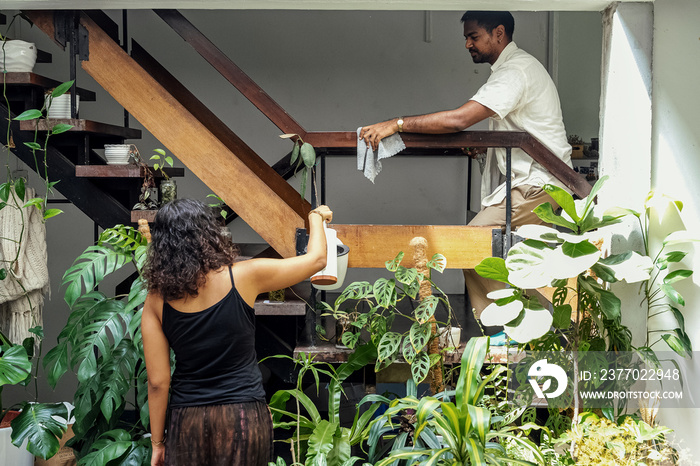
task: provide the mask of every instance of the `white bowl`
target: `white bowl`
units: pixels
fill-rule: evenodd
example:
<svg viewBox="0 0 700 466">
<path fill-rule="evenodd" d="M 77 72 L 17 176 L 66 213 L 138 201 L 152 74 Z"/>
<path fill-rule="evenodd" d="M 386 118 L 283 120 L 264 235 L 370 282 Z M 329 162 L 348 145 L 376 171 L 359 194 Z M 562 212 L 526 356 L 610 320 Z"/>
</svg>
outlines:
<svg viewBox="0 0 700 466">
<path fill-rule="evenodd" d="M 129 161 L 131 145 L 129 144 L 105 144 L 105 157 L 108 164 L 113 165 L 123 165 L 128 164 Z"/>
<path fill-rule="evenodd" d="M 0 72 L 4 63 L 6 72 L 31 72 L 36 62 L 37 56 L 37 50 L 35 44 L 19 40 L 7 40 L 0 49 Z"/>
</svg>

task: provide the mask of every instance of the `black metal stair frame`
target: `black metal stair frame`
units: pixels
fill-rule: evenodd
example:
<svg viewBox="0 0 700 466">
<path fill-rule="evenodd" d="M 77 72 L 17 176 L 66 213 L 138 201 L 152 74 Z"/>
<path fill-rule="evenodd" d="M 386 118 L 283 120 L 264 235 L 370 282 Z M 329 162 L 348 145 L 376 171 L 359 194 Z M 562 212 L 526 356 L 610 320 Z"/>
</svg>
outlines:
<svg viewBox="0 0 700 466">
<path fill-rule="evenodd" d="M 46 151 L 49 181 L 58 181 L 54 188 L 63 195 L 101 227 L 106 228 L 119 224 L 130 224 L 130 210 L 120 203 L 89 179 L 76 177 L 76 165 L 71 161 L 60 151 L 50 144 Z M 0 122 L 0 132 L 8 135 L 8 129 L 15 146 L 11 149 L 13 153 L 34 170 L 36 166 L 34 155 L 31 149 L 23 143 L 34 141 L 33 132 L 20 130 L 19 122 L 2 118 Z M 17 115 L 10 112 L 4 104 L 0 102 L 0 112 L 13 118 Z M 39 175 L 43 177 L 44 173 L 40 169 Z M 37 152 L 37 156 L 42 157 L 41 152 Z"/>
</svg>

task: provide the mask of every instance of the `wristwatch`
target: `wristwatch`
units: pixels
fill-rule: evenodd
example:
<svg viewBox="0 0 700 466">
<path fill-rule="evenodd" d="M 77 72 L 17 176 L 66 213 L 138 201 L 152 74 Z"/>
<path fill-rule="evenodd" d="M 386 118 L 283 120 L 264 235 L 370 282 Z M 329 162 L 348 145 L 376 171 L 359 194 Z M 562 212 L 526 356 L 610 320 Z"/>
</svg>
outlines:
<svg viewBox="0 0 700 466">
<path fill-rule="evenodd" d="M 398 132 L 403 132 L 403 127 L 404 121 L 402 117 L 397 120 L 398 130 Z"/>
</svg>

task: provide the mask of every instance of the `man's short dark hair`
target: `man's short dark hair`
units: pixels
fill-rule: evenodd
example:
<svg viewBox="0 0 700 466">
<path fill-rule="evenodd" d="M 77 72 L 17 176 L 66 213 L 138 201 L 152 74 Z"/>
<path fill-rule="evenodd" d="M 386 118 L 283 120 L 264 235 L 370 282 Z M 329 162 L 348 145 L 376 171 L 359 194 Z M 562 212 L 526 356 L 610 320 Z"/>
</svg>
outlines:
<svg viewBox="0 0 700 466">
<path fill-rule="evenodd" d="M 512 40 L 514 29 L 514 19 L 511 13 L 507 11 L 466 11 L 461 19 L 462 23 L 473 20 L 481 27 L 483 27 L 487 32 L 491 33 L 493 29 L 501 25 L 503 25 L 505 29 L 505 33 L 509 40 Z"/>
</svg>

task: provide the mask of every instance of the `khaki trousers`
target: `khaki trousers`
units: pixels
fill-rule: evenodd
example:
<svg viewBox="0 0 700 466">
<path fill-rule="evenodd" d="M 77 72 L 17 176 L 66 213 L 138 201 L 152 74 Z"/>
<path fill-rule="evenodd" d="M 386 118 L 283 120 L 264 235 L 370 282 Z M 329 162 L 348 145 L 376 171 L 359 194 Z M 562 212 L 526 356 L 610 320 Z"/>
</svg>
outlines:
<svg viewBox="0 0 700 466">
<path fill-rule="evenodd" d="M 542 203 L 550 202 L 555 210 L 560 206 L 545 192 L 540 187 L 529 185 L 522 185 L 511 189 L 512 228 L 527 224 L 536 224 L 540 225 L 545 223 L 531 211 Z M 481 277 L 472 269 L 463 269 L 469 300 L 477 318 L 486 306 L 493 302 L 485 296 L 492 291 L 504 288 L 504 283 Z M 483 208 L 468 225 L 472 226 L 505 226 L 506 199 L 504 199 L 501 203 Z"/>
</svg>

